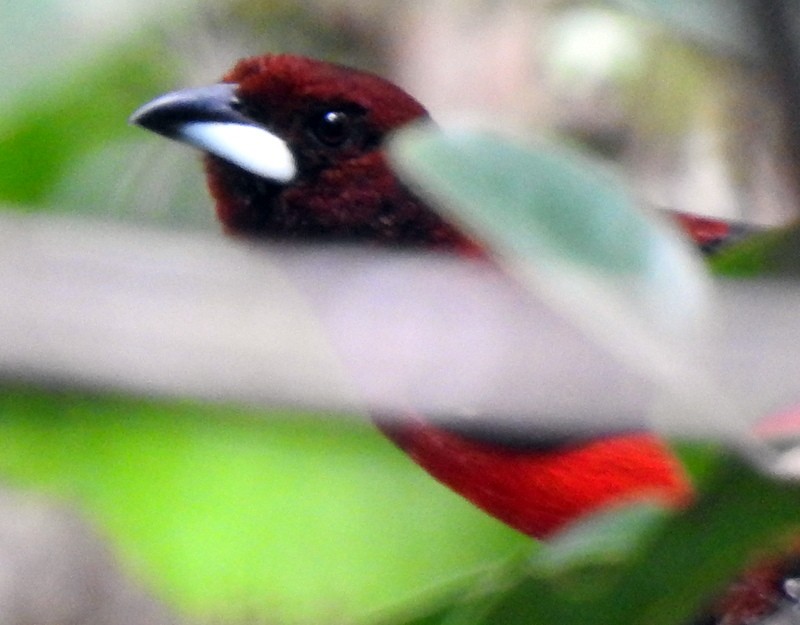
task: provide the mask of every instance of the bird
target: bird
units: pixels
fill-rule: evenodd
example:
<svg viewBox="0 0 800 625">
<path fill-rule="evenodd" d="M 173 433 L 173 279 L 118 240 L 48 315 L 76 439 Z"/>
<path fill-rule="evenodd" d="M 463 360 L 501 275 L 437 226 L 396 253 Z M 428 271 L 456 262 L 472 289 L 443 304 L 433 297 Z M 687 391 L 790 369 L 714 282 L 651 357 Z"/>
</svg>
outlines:
<svg viewBox="0 0 800 625">
<path fill-rule="evenodd" d="M 369 245 L 414 248 L 480 259 L 490 254 L 483 244 L 440 216 L 393 173 L 384 150 L 386 137 L 401 127 L 430 118 L 426 108 L 400 87 L 374 74 L 320 60 L 288 54 L 266 54 L 240 60 L 217 84 L 167 93 L 140 107 L 131 118 L 131 123 L 202 150 L 208 187 L 223 231 L 233 236 L 274 240 L 362 242 Z M 409 415 L 405 418 L 375 421 L 382 432 L 428 473 L 497 519 L 534 538 L 547 539 L 584 516 L 608 505 L 644 499 L 678 509 L 690 503 L 695 488 L 678 459 L 661 439 L 649 431 L 617 432 L 587 440 L 536 440 L 535 436 L 503 441 L 489 432 L 460 431 L 458 427 L 426 422 L 424 415 Z M 730 231 L 724 223 L 683 214 L 677 223 L 701 248 L 712 250 L 722 243 Z M 753 609 L 747 593 L 739 602 L 748 606 L 726 624 L 744 623 L 752 613 L 768 609 L 760 604 Z M 761 575 L 750 594 L 762 595 L 766 585 L 773 595 L 779 582 Z"/>
</svg>

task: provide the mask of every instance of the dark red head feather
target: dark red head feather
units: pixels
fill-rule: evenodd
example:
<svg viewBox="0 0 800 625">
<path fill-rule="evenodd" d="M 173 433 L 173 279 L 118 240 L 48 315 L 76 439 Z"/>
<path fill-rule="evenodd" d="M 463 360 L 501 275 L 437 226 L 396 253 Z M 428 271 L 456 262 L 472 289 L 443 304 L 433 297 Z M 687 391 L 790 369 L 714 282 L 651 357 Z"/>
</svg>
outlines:
<svg viewBox="0 0 800 625">
<path fill-rule="evenodd" d="M 268 55 L 241 60 L 223 79 L 235 84 L 239 111 L 286 141 L 297 161 L 297 175 L 289 184 L 278 184 L 244 171 L 219 156 L 208 155 L 206 165 L 210 190 L 216 201 L 218 216 L 229 232 L 279 237 L 354 240 L 460 249 L 472 246 L 468 239 L 447 224 L 400 183 L 388 167 L 382 147 L 387 135 L 401 126 L 427 117 L 426 109 L 408 94 L 383 78 L 352 69 L 296 56 Z"/>
<path fill-rule="evenodd" d="M 223 81 L 239 84 L 237 93 L 242 100 L 264 111 L 271 111 L 288 116 L 276 120 L 283 124 L 291 123 L 291 118 L 296 111 L 308 111 L 320 108 L 356 108 L 363 112 L 366 125 L 380 136 L 418 119 L 427 117 L 427 111 L 419 102 L 394 84 L 378 76 L 343 66 L 292 55 L 264 55 L 241 60 L 224 76 Z"/>
</svg>

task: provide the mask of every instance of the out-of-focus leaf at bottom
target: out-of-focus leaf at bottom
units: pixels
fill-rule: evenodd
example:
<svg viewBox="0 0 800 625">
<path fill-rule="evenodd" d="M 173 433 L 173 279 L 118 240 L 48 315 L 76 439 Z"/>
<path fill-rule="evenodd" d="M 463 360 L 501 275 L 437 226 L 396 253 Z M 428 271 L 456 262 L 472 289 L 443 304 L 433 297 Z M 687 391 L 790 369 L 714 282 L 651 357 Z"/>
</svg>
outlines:
<svg viewBox="0 0 800 625">
<path fill-rule="evenodd" d="M 0 396 L 0 471 L 8 481 L 78 502 L 112 539 L 125 564 L 146 580 L 165 601 L 198 616 L 216 615 L 230 619 L 256 615 L 316 622 L 321 614 L 349 619 L 397 604 L 422 591 L 494 561 L 529 541 L 496 523 L 428 478 L 370 428 L 342 422 L 276 414 L 267 419 L 257 412 L 186 403 L 166 405 L 153 402 L 5 388 Z"/>
<path fill-rule="evenodd" d="M 426 625 L 437 622 L 452 625 L 550 625 L 554 623 L 579 623 L 583 625 L 684 625 L 709 606 L 730 581 L 754 563 L 754 559 L 787 546 L 787 541 L 800 525 L 800 487 L 762 475 L 735 456 L 720 455 L 697 503 L 679 514 L 670 514 L 646 507 L 625 508 L 593 517 L 571 528 L 537 551 L 529 561 L 508 565 L 493 587 L 473 588 L 473 592 L 454 595 L 433 608 L 424 616 L 417 614 L 402 622 L 406 625 Z"/>
<path fill-rule="evenodd" d="M 715 272 L 728 276 L 742 278 L 749 278 L 761 276 L 778 276 L 795 278 L 800 276 L 800 226 L 795 225 L 787 228 L 770 230 L 755 234 L 740 242 L 722 250 L 711 258 L 710 263 Z"/>
</svg>

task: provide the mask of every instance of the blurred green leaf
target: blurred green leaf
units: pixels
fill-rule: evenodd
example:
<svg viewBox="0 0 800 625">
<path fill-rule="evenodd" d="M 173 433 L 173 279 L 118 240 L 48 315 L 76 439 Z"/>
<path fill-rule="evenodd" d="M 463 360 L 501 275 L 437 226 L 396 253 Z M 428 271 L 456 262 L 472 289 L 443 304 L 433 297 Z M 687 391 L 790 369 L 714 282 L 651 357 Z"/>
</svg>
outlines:
<svg viewBox="0 0 800 625">
<path fill-rule="evenodd" d="M 538 260 L 550 259 L 597 267 L 607 272 L 637 274 L 647 271 L 662 233 L 636 210 L 625 189 L 609 171 L 604 171 L 577 152 L 570 153 L 554 145 L 523 145 L 485 132 L 462 130 L 437 131 L 431 128 L 419 127 L 406 130 L 394 142 L 394 160 L 403 174 L 452 218 L 501 253 L 506 251 Z"/>
<path fill-rule="evenodd" d="M 573 571 L 596 569 L 602 570 L 610 566 L 617 565 L 631 558 L 645 544 L 645 540 L 652 537 L 656 527 L 666 519 L 666 511 L 662 508 L 648 504 L 636 504 L 603 511 L 576 525 L 568 528 L 538 553 L 534 565 L 542 574 L 559 575 L 569 574 Z"/>
<path fill-rule="evenodd" d="M 555 622 L 591 624 L 605 622 L 597 607 L 616 595 L 620 578 L 639 553 L 647 549 L 649 542 L 668 518 L 665 511 L 653 506 L 639 504 L 606 511 L 577 523 L 544 545 L 527 563 L 517 568 L 515 580 L 506 583 L 505 589 L 500 589 L 484 599 L 486 606 L 484 622 L 506 625 L 542 625 Z"/>
<path fill-rule="evenodd" d="M 74 163 L 92 150 L 101 148 L 134 132 L 125 122 L 132 110 L 172 82 L 172 68 L 163 59 L 169 57 L 161 46 L 149 40 L 118 47 L 65 75 L 50 79 L 20 93 L 12 94 L 0 117 L 0 200 L 31 206 L 45 201 L 59 179 Z"/>
<path fill-rule="evenodd" d="M 787 228 L 775 229 L 752 235 L 746 239 L 721 250 L 709 260 L 712 269 L 719 274 L 742 278 L 760 276 L 784 276 L 795 277 L 800 276 L 800 227 L 794 225 Z"/>
<path fill-rule="evenodd" d="M 800 521 L 800 486 L 774 480 L 761 474 L 737 457 L 726 456 L 717 463 L 715 474 L 696 505 L 671 517 L 653 508 L 637 507 L 605 513 L 577 525 L 541 548 L 530 561 L 507 570 L 502 583 L 474 596 L 466 595 L 430 610 L 428 621 L 418 616 L 403 625 L 428 625 L 437 616 L 441 623 L 464 625 L 489 622 L 493 625 L 549 625 L 553 623 L 580 623 L 584 625 L 682 625 L 698 614 L 731 579 L 742 572 L 756 554 L 762 555 L 781 546 Z"/>
<path fill-rule="evenodd" d="M 651 625 L 684 623 L 701 608 L 758 554 L 762 555 L 770 550 L 783 545 L 783 541 L 800 523 L 800 489 L 797 484 L 782 482 L 761 473 L 737 456 L 730 455 L 721 459 L 716 471 L 696 504 L 664 525 L 646 549 L 640 551 L 624 572 L 615 591 L 597 608 L 609 623 L 639 623 Z"/>
<path fill-rule="evenodd" d="M 702 267 L 680 237 L 638 209 L 617 176 L 579 153 L 552 145 L 527 145 L 486 132 L 462 130 L 441 130 L 419 125 L 401 132 L 394 141 L 392 155 L 400 174 L 449 217 L 487 244 L 491 250 L 512 261 L 517 257 L 546 272 L 573 272 L 573 268 L 614 289 L 618 280 L 624 279 L 626 290 L 647 289 L 648 295 L 666 303 L 681 295 L 694 299 Z"/>
<path fill-rule="evenodd" d="M 89 395 L 5 388 L 0 396 L 0 472 L 9 481 L 77 502 L 112 539 L 127 566 L 149 581 L 161 598 L 191 614 L 235 619 L 258 615 L 316 622 L 318 614 L 330 611 L 349 619 L 395 605 L 433 586 L 466 575 L 504 557 L 530 541 L 493 521 L 425 475 L 370 427 L 286 414 L 267 415 L 231 407 L 210 407 L 192 403 L 169 404 Z"/>
</svg>

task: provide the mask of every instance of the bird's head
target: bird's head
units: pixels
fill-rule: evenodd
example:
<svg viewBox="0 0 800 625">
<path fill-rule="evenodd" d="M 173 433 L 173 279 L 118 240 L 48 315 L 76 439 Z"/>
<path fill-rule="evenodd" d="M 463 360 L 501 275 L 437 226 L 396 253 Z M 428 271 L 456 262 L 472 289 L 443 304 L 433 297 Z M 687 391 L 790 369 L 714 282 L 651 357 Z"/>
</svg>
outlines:
<svg viewBox="0 0 800 625">
<path fill-rule="evenodd" d="M 194 146 L 206 152 L 206 172 L 219 217 L 228 232 L 279 238 L 291 237 L 360 240 L 451 248 L 470 247 L 464 236 L 437 216 L 396 179 L 381 148 L 387 135 L 405 124 L 428 117 L 425 108 L 400 88 L 377 76 L 338 65 L 290 55 L 268 55 L 242 60 L 216 85 L 164 94 L 137 110 L 130 121 L 162 135 Z"/>
</svg>

